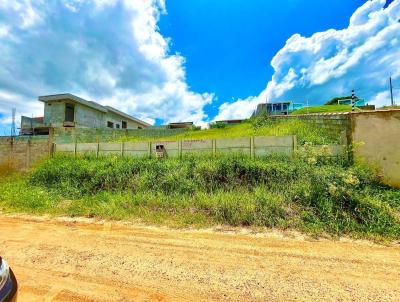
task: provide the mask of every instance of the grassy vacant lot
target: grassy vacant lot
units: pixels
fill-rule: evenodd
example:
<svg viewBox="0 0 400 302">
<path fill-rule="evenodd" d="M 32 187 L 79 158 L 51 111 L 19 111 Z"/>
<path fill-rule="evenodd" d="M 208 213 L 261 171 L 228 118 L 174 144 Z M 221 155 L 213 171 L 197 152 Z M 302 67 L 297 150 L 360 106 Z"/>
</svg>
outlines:
<svg viewBox="0 0 400 302">
<path fill-rule="evenodd" d="M 210 155 L 190 156 L 179 159 L 140 159 L 109 156 L 97 158 L 56 156 L 43 162 L 27 175 L 15 174 L 0 179 L 0 207 L 1 211 L 79 215 L 115 219 L 130 219 L 137 218 L 154 223 L 162 223 L 176 226 L 225 224 L 237 226 L 264 226 L 284 229 L 291 228 L 318 234 L 325 233 L 335 235 L 349 234 L 355 236 L 382 239 L 400 238 L 400 191 L 383 186 L 375 172 L 364 166 L 348 166 L 340 164 L 333 160 L 327 161 L 322 158 L 305 156 L 287 157 L 274 156 L 252 159 L 239 155 L 214 157 Z"/>
<path fill-rule="evenodd" d="M 237 125 L 213 125 L 210 129 L 202 130 L 193 130 L 181 133 L 173 136 L 161 137 L 150 137 L 146 138 L 140 137 L 124 137 L 120 139 L 124 141 L 169 140 L 185 140 L 227 138 L 253 136 L 275 136 L 296 135 L 299 143 L 303 144 L 307 142 L 319 145 L 326 144 L 340 143 L 340 132 L 330 129 L 315 126 L 315 124 L 309 121 L 292 119 L 284 120 L 277 120 L 261 117 L 259 118 L 251 119 Z"/>
<path fill-rule="evenodd" d="M 293 111 L 292 114 L 296 115 L 297 114 L 318 113 L 328 113 L 347 112 L 351 112 L 352 110 L 352 106 L 350 105 L 324 105 L 320 106 L 316 106 L 308 107 Z M 359 111 L 358 107 L 354 110 Z"/>
</svg>

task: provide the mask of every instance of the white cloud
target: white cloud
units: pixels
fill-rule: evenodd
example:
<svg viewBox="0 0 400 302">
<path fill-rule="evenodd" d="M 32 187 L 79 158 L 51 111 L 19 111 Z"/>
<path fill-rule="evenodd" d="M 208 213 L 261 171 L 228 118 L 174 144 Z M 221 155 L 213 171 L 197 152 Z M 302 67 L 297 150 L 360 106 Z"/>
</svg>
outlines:
<svg viewBox="0 0 400 302">
<path fill-rule="evenodd" d="M 236 101 L 231 103 L 227 102 L 222 104 L 219 108 L 219 112 L 213 120 L 215 121 L 231 119 L 244 119 L 250 117 L 259 103 L 265 102 L 265 93 L 263 93 L 259 96 L 255 97 L 249 97 L 245 99 L 240 99 Z"/>
<path fill-rule="evenodd" d="M 356 90 L 357 95 L 376 105 L 385 105 L 390 103 L 388 79 L 391 75 L 395 83 L 400 87 L 400 0 L 393 1 L 388 7 L 384 8 L 386 0 L 373 0 L 367 2 L 355 11 L 351 18 L 347 28 L 340 30 L 331 29 L 324 32 L 315 33 L 310 37 L 303 37 L 297 33 L 288 39 L 285 45 L 272 59 L 271 64 L 274 69 L 274 73 L 263 92 L 257 98 L 262 102 L 269 101 L 290 100 L 304 103 L 308 100 L 310 104 L 321 104 L 336 96 L 349 95 L 352 89 Z M 230 118 L 243 117 L 245 113 L 252 112 L 247 107 L 254 104 L 254 96 L 232 103 L 225 103 L 220 108 L 218 117 Z"/>
<path fill-rule="evenodd" d="M 37 96 L 58 93 L 69 92 L 88 99 L 113 106 L 148 121 L 153 121 L 157 118 L 166 122 L 188 120 L 198 123 L 208 118 L 202 108 L 213 100 L 213 94 L 192 92 L 185 79 L 184 58 L 177 54 L 169 54 L 169 40 L 160 34 L 157 24 L 161 14 L 166 13 L 165 1 L 161 0 L 72 0 L 64 1 L 24 0 L 0 0 L 0 116 L 7 121 L 12 107 L 16 107 L 18 113 L 30 116 L 43 114 L 43 107 L 37 100 Z"/>
</svg>

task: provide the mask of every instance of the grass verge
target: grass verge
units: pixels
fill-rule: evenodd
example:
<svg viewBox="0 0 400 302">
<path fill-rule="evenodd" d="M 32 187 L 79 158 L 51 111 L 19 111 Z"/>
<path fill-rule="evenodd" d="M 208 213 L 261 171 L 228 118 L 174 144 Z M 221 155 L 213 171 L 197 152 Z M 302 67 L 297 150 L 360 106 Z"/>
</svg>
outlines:
<svg viewBox="0 0 400 302">
<path fill-rule="evenodd" d="M 294 158 L 275 156 L 253 159 L 239 155 L 213 157 L 205 154 L 204 156 L 188 156 L 182 159 L 167 159 L 163 160 L 130 158 L 107 156 L 98 158 L 87 156 L 77 157 L 57 156 L 43 162 L 27 175 L 16 174 L 0 178 L 0 209 L 4 212 L 16 212 L 95 217 L 111 219 L 128 219 L 139 218 L 147 222 L 181 226 L 208 226 L 218 224 L 226 224 L 236 226 L 260 226 L 284 229 L 289 228 L 316 234 L 326 233 L 338 236 L 346 234 L 353 236 L 380 239 L 399 239 L 400 229 L 400 191 L 382 186 L 375 172 L 364 166 L 345 166 L 334 161 L 321 159 L 310 161 L 304 158 Z"/>
</svg>

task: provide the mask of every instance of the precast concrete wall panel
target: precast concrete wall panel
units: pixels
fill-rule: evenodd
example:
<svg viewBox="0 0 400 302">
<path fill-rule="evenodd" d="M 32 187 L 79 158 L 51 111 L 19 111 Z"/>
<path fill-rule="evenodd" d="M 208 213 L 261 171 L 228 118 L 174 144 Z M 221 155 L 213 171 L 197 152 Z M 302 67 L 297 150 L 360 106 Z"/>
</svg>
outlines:
<svg viewBox="0 0 400 302">
<path fill-rule="evenodd" d="M 251 139 L 250 137 L 246 137 L 244 138 L 232 138 L 222 139 L 216 140 L 216 152 L 225 153 L 241 153 L 250 155 L 251 147 Z"/>
<path fill-rule="evenodd" d="M 99 155 L 118 154 L 122 154 L 122 144 L 120 143 L 99 143 Z"/>
<path fill-rule="evenodd" d="M 183 141 L 182 142 L 182 154 L 199 153 L 212 153 L 213 151 L 213 140 L 185 140 Z"/>
<path fill-rule="evenodd" d="M 295 147 L 295 140 L 294 136 L 290 136 L 276 137 L 273 136 L 269 137 L 254 137 L 254 156 L 262 156 L 274 154 L 285 154 L 289 155 L 292 154 Z"/>
<path fill-rule="evenodd" d="M 136 156 L 141 157 L 148 156 L 149 154 L 149 143 L 145 142 L 138 142 L 136 143 L 128 142 L 123 144 L 123 155 L 126 156 Z"/>
<path fill-rule="evenodd" d="M 177 141 L 157 141 L 151 143 L 152 156 L 155 156 L 157 146 L 160 145 L 164 146 L 165 151 L 167 156 L 173 157 L 178 156 L 179 156 L 179 142 Z"/>
<path fill-rule="evenodd" d="M 97 154 L 98 148 L 98 144 L 96 143 L 82 143 L 76 145 L 76 152 L 80 154 Z"/>
</svg>

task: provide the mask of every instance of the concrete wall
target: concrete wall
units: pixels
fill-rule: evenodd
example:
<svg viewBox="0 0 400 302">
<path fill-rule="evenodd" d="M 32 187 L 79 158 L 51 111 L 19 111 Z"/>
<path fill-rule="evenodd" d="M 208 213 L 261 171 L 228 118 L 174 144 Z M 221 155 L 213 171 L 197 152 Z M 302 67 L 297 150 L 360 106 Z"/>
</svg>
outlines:
<svg viewBox="0 0 400 302">
<path fill-rule="evenodd" d="M 105 114 L 106 116 L 106 114 L 97 110 L 93 109 L 89 107 L 74 103 L 75 109 L 75 127 L 94 128 L 99 128 L 106 127 Z"/>
<path fill-rule="evenodd" d="M 120 138 L 122 139 L 131 137 L 144 138 L 156 138 L 162 136 L 170 136 L 178 134 L 187 131 L 187 129 L 160 129 L 156 128 L 138 129 L 111 129 L 107 128 L 103 129 L 79 128 L 60 127 L 52 130 L 52 134 L 53 140 L 56 144 L 73 143 L 77 142 L 80 143 L 84 143 L 107 142 L 114 141 Z"/>
<path fill-rule="evenodd" d="M 9 168 L 21 171 L 25 170 L 29 168 L 33 165 L 39 160 L 49 155 L 51 151 L 51 145 L 48 140 L 42 139 L 0 139 L 0 166 L 5 165 Z"/>
<path fill-rule="evenodd" d="M 165 156 L 172 157 L 176 157 L 192 153 L 239 153 L 251 156 L 259 156 L 277 153 L 278 154 L 292 154 L 297 147 L 295 136 L 286 136 L 284 137 L 249 137 L 224 139 L 202 140 L 163 141 L 128 143 L 82 143 L 56 144 L 55 151 L 64 153 L 75 154 L 93 153 L 98 155 L 113 154 L 127 156 L 156 156 L 156 150 L 157 146 L 162 145 L 165 151 Z"/>
<path fill-rule="evenodd" d="M 21 128 L 35 128 L 43 126 L 43 123 L 37 121 L 37 120 L 30 118 L 32 117 L 21 116 Z"/>
<path fill-rule="evenodd" d="M 119 129 L 122 129 L 122 121 L 126 121 L 127 123 L 127 129 L 136 129 L 143 128 L 143 126 L 131 120 L 129 120 L 119 115 L 112 112 L 109 112 L 105 114 L 104 119 L 104 127 L 107 127 L 107 122 L 109 121 L 113 123 L 115 129 L 118 129 L 116 125 L 119 125 Z"/>
<path fill-rule="evenodd" d="M 327 129 L 332 132 L 338 134 L 336 135 L 341 136 L 337 138 L 344 144 L 349 144 L 351 139 L 351 113 L 318 113 L 314 114 L 294 115 L 269 116 L 269 118 L 278 120 L 295 119 L 306 121 L 313 124 L 317 127 L 321 127 Z"/>
<path fill-rule="evenodd" d="M 364 161 L 377 167 L 381 171 L 385 183 L 400 188 L 400 110 L 392 110 L 390 111 L 381 111 L 365 113 L 356 113 L 352 114 L 352 139 L 355 146 L 355 150 L 354 154 L 355 160 L 359 160 Z"/>
<path fill-rule="evenodd" d="M 140 125 L 134 121 L 125 118 L 115 113 L 111 112 L 106 113 L 84 105 L 66 100 L 59 101 L 46 102 L 44 108 L 44 123 L 49 126 L 56 127 L 63 127 L 65 116 L 65 104 L 70 103 L 74 105 L 75 111 L 75 127 L 80 128 L 107 128 L 107 122 L 109 121 L 114 123 L 114 127 L 118 124 L 122 129 L 122 121 L 127 121 L 127 125 L 128 129 L 138 129 Z"/>
<path fill-rule="evenodd" d="M 31 165 L 35 160 L 49 154 L 53 142 L 56 143 L 56 152 L 110 154 L 118 154 L 126 156 L 145 156 L 154 155 L 157 144 L 164 144 L 168 156 L 175 156 L 190 153 L 207 153 L 238 152 L 252 156 L 260 156 L 264 154 L 275 153 L 291 154 L 297 145 L 294 136 L 278 137 L 271 137 L 237 138 L 213 140 L 187 140 L 170 142 L 106 143 L 119 137 L 129 136 L 144 137 L 153 137 L 169 135 L 173 135 L 186 130 L 182 129 L 166 129 L 120 130 L 105 129 L 61 128 L 51 133 L 50 138 L 45 136 L 37 137 L 19 137 L 13 142 L 6 138 L 0 139 L 0 165 L 11 160 L 16 168 L 25 169 Z M 330 125 L 342 125 L 346 130 L 346 137 L 357 146 L 354 152 L 355 160 L 365 161 L 377 167 L 381 172 L 385 183 L 400 188 L 400 110 L 367 112 L 342 115 L 329 115 Z M 328 148 L 332 155 L 340 155 L 343 150 L 342 146 L 333 145 Z M 316 114 L 312 119 L 319 123 Z M 298 150 L 302 152 L 301 146 Z"/>
<path fill-rule="evenodd" d="M 56 101 L 58 102 L 45 103 L 44 108 L 44 124 L 46 125 L 50 125 L 54 127 L 62 127 L 65 117 L 65 104 L 64 102 L 60 102 Z"/>
</svg>

